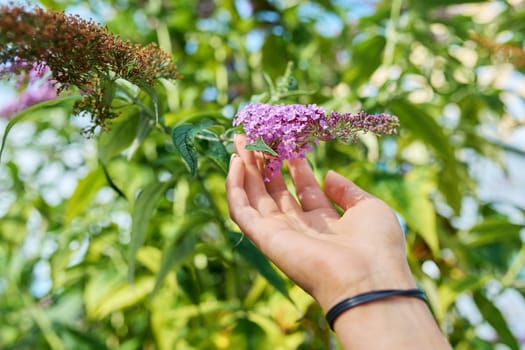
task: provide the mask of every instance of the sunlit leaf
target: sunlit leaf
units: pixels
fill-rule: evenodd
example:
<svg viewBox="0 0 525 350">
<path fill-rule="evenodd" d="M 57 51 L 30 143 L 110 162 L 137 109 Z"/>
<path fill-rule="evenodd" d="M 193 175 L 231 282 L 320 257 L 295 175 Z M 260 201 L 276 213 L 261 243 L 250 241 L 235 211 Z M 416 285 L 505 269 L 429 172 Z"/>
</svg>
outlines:
<svg viewBox="0 0 525 350">
<path fill-rule="evenodd" d="M 126 195 L 124 193 L 115 183 L 112 178 L 106 165 L 101 161 L 99 163 L 101 168 L 102 168 L 105 178 L 109 186 L 110 187 L 121 197 L 125 199 L 126 199 Z"/>
<path fill-rule="evenodd" d="M 416 167 L 411 170 L 402 178 L 390 176 L 378 177 L 376 183 L 373 184 L 374 192 L 400 213 L 410 228 L 414 230 L 426 242 L 435 257 L 439 255 L 439 242 L 437 230 L 437 221 L 435 209 L 433 204 L 429 197 L 431 193 L 435 190 L 437 180 L 433 170 L 428 168 Z"/>
<path fill-rule="evenodd" d="M 108 269 L 107 270 L 99 271 L 89 278 L 83 291 L 84 302 L 86 313 L 88 318 L 94 318 L 97 312 L 98 307 L 109 294 L 119 285 L 123 283 L 127 283 L 125 273 L 124 271 L 121 272 Z"/>
<path fill-rule="evenodd" d="M 233 246 L 234 251 L 239 253 L 245 260 L 252 264 L 263 277 L 267 279 L 272 286 L 289 300 L 293 303 L 288 291 L 286 283 L 282 276 L 279 274 L 269 261 L 246 236 L 235 232 L 230 232 L 229 237 L 230 241 Z"/>
<path fill-rule="evenodd" d="M 132 223 L 130 247 L 129 253 L 128 274 L 129 281 L 132 283 L 134 278 L 136 257 L 136 253 L 145 241 L 148 227 L 151 218 L 158 205 L 158 204 L 164 193 L 170 185 L 170 183 L 156 182 L 143 188 L 135 201 L 132 213 Z"/>
<path fill-rule="evenodd" d="M 104 343 L 103 339 L 99 339 L 96 335 L 91 332 L 85 330 L 72 324 L 61 323 L 55 322 L 54 326 L 58 331 L 65 332 L 73 336 L 75 342 L 75 346 L 79 347 L 82 345 L 102 350 L 109 349 Z"/>
<path fill-rule="evenodd" d="M 462 242 L 470 246 L 476 246 L 493 243 L 508 241 L 513 241 L 518 245 L 520 241 L 520 232 L 524 229 L 523 225 L 511 223 L 506 219 L 488 219 L 476 225 L 469 229 L 469 234 L 461 237 Z"/>
<path fill-rule="evenodd" d="M 107 132 L 101 134 L 98 138 L 98 156 L 101 161 L 105 163 L 129 147 L 137 134 L 138 124 L 139 117 L 135 114 L 130 114 L 121 116 L 113 121 L 111 125 L 111 129 Z"/>
<path fill-rule="evenodd" d="M 461 164 L 457 161 L 456 156 L 448 138 L 444 133 L 442 127 L 422 108 L 402 99 L 396 99 L 389 101 L 388 106 L 399 119 L 401 124 L 400 128 L 404 129 L 410 132 L 427 145 L 432 148 L 439 158 L 442 165 L 443 170 L 438 178 L 440 183 L 439 187 L 447 199 L 447 203 L 458 213 L 461 205 L 463 182 Z"/>
<path fill-rule="evenodd" d="M 106 107 L 110 107 L 114 99 L 117 86 L 116 85 L 111 79 L 107 78 L 106 79 L 102 79 L 101 83 L 102 87 L 101 90 L 103 94 L 101 104 L 102 102 L 102 106 Z"/>
<path fill-rule="evenodd" d="M 158 291 L 167 275 L 173 268 L 185 261 L 185 259 L 192 255 L 195 252 L 196 236 L 190 233 L 182 232 L 183 236 L 179 239 L 175 239 L 167 245 L 163 251 L 161 263 L 152 293 L 152 296 Z"/>
<path fill-rule="evenodd" d="M 151 121 L 145 114 L 140 114 L 138 122 L 138 128 L 136 132 L 135 136 L 131 145 L 127 151 L 127 157 L 129 161 L 133 156 L 144 140 L 150 133 L 154 129 Z"/>
<path fill-rule="evenodd" d="M 422 3 L 417 1 L 413 2 L 424 7 L 428 9 L 428 8 L 435 7 L 440 7 L 454 5 L 470 3 L 482 3 L 487 1 L 485 0 L 429 0 L 431 1 L 426 1 Z"/>
<path fill-rule="evenodd" d="M 67 102 L 72 102 L 81 98 L 81 96 L 76 95 L 74 96 L 65 96 L 59 97 L 55 99 L 42 102 L 33 105 L 25 109 L 14 116 L 9 120 L 2 136 L 0 147 L 0 161 L 7 139 L 7 137 L 11 129 L 18 123 L 22 121 L 30 119 L 33 117 L 38 116 L 37 114 L 33 114 L 36 110 L 52 107 L 63 105 Z"/>
<path fill-rule="evenodd" d="M 233 334 L 232 341 L 240 348 L 248 350 L 256 350 L 260 349 L 260 344 L 264 343 L 266 336 L 266 332 L 256 323 L 246 318 L 242 318 L 237 320 L 233 329 Z"/>
<path fill-rule="evenodd" d="M 483 287 L 490 279 L 490 276 L 469 276 L 456 280 L 445 280 L 443 284 L 439 288 L 439 300 L 436 311 L 440 319 L 442 319 L 448 310 L 462 293 L 471 293 L 476 291 Z"/>
<path fill-rule="evenodd" d="M 104 298 L 100 300 L 94 311 L 93 317 L 96 319 L 102 319 L 112 312 L 126 308 L 139 303 L 146 298 L 153 289 L 155 281 L 155 276 L 147 276 L 145 277 L 139 277 L 132 285 L 124 281 L 113 288 L 111 290 Z"/>
<path fill-rule="evenodd" d="M 365 82 L 379 66 L 381 64 L 386 41 L 385 37 L 381 35 L 374 35 L 365 38 L 351 46 L 351 53 L 353 57 L 352 64 L 346 73 L 345 80 L 352 81 L 352 85 L 357 87 Z"/>
<path fill-rule="evenodd" d="M 499 342 L 503 343 L 513 350 L 519 350 L 520 346 L 517 340 L 510 330 L 508 325 L 503 316 L 500 310 L 494 305 L 492 301 L 487 298 L 481 291 L 477 291 L 479 292 L 474 293 L 474 300 L 479 310 L 483 317 L 494 329 L 497 333 L 499 337 Z"/>
<path fill-rule="evenodd" d="M 159 270 L 160 266 L 161 256 L 161 249 L 152 246 L 143 245 L 137 252 L 136 257 L 137 261 L 147 269 L 153 273 L 153 274 L 157 274 Z"/>
<path fill-rule="evenodd" d="M 158 124 L 160 120 L 159 109 L 159 101 L 157 93 L 154 87 L 149 84 L 145 82 L 139 84 L 140 88 L 147 93 L 151 100 L 154 108 L 154 115 L 155 121 L 154 119 L 155 124 Z"/>
<path fill-rule="evenodd" d="M 102 168 L 98 167 L 81 180 L 79 181 L 73 194 L 69 199 L 66 206 L 64 217 L 64 223 L 68 224 L 77 216 L 83 213 L 92 202 L 98 192 L 99 189 L 103 187 L 106 183 L 104 172 Z"/>
</svg>

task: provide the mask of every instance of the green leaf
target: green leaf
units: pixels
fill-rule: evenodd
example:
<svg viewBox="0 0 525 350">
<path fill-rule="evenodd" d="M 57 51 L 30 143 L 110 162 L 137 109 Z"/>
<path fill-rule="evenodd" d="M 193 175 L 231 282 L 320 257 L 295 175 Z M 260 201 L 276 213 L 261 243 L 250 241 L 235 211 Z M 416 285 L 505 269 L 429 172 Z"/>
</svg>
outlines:
<svg viewBox="0 0 525 350">
<path fill-rule="evenodd" d="M 434 206 L 430 196 L 435 189 L 437 183 L 435 172 L 432 168 L 422 167 L 414 167 L 402 177 L 398 176 L 377 174 L 372 184 L 373 192 L 390 204 L 406 221 L 411 230 L 415 231 L 426 243 L 434 256 L 439 256 L 439 242 L 437 230 L 437 220 Z"/>
<path fill-rule="evenodd" d="M 148 224 L 164 193 L 171 184 L 169 183 L 155 182 L 144 187 L 135 201 L 132 213 L 132 224 L 129 256 L 128 271 L 128 277 L 131 284 L 134 278 L 136 259 L 136 254 L 138 250 L 143 244 L 146 238 Z"/>
<path fill-rule="evenodd" d="M 292 76 L 294 64 L 293 61 L 289 61 L 286 68 L 285 72 L 282 77 L 281 77 L 277 79 L 276 90 L 280 93 L 284 93 L 289 91 L 289 90 L 297 88 L 297 83 L 296 79 Z"/>
<path fill-rule="evenodd" d="M 136 283 L 132 285 L 125 282 L 120 283 L 110 290 L 103 299 L 99 300 L 99 304 L 95 308 L 93 317 L 97 319 L 102 319 L 114 311 L 121 310 L 134 305 L 138 304 L 146 298 L 153 288 L 155 281 L 155 276 L 146 276 L 137 279 Z"/>
<path fill-rule="evenodd" d="M 184 121 L 181 125 L 187 124 L 191 124 L 195 125 L 200 124 L 211 124 L 208 122 L 212 121 L 217 124 L 227 126 L 231 125 L 231 119 L 225 117 L 222 112 L 214 111 L 198 111 L 200 112 L 195 112 L 180 118 Z"/>
<path fill-rule="evenodd" d="M 53 327 L 58 330 L 66 332 L 73 336 L 75 340 L 75 345 L 79 347 L 82 345 L 89 346 L 89 348 L 102 350 L 109 349 L 105 344 L 104 341 L 99 338 L 98 334 L 94 334 L 90 331 L 82 328 L 73 324 L 70 324 L 58 322 L 54 322 Z"/>
<path fill-rule="evenodd" d="M 178 151 L 182 157 L 190 172 L 192 176 L 195 176 L 198 163 L 198 153 L 196 148 L 194 144 L 194 138 L 198 131 L 200 131 L 201 127 L 189 124 L 183 124 L 174 128 L 172 134 L 172 139 L 175 146 Z"/>
<path fill-rule="evenodd" d="M 157 277 L 153 291 L 152 296 L 158 291 L 167 275 L 171 269 L 180 264 L 195 251 L 196 239 L 195 235 L 191 233 L 191 230 L 197 228 L 201 224 L 210 220 L 210 216 L 197 213 L 185 216 L 182 224 L 177 225 L 174 235 L 170 242 L 164 247 L 159 269 L 157 273 Z"/>
<path fill-rule="evenodd" d="M 233 344 L 235 344 L 236 348 L 250 350 L 256 350 L 261 349 L 260 345 L 265 343 L 267 335 L 265 331 L 261 326 L 247 318 L 242 318 L 237 320 L 233 329 L 232 339 L 231 340 Z"/>
<path fill-rule="evenodd" d="M 160 268 L 157 274 L 154 288 L 150 296 L 154 296 L 161 286 L 168 273 L 178 265 L 184 262 L 187 258 L 193 254 L 195 250 L 196 240 L 194 235 L 189 234 L 184 236 L 180 239 L 173 239 L 163 250 Z"/>
<path fill-rule="evenodd" d="M 442 128 L 427 111 L 402 99 L 395 99 L 388 102 L 388 106 L 391 110 L 400 120 L 401 128 L 408 130 L 416 137 L 424 143 L 432 148 L 442 163 L 442 171 L 439 178 L 440 185 L 439 187 L 441 191 L 447 199 L 447 203 L 453 208 L 456 213 L 459 213 L 461 205 L 464 184 L 462 174 L 462 165 L 457 161 L 456 156 L 447 136 L 443 133 Z"/>
<path fill-rule="evenodd" d="M 487 1 L 485 0 L 432 0 L 428 1 L 422 2 L 417 1 L 413 2 L 419 5 L 420 5 L 428 10 L 429 7 L 443 7 L 453 5 L 469 3 L 482 3 Z"/>
<path fill-rule="evenodd" d="M 253 151 L 262 151 L 270 154 L 274 156 L 278 156 L 278 153 L 266 144 L 262 138 L 263 137 L 259 137 L 254 144 L 247 144 L 245 147 L 246 150 Z"/>
<path fill-rule="evenodd" d="M 224 145 L 221 141 L 206 141 L 205 144 L 205 152 L 204 150 L 205 155 L 217 165 L 224 173 L 228 173 L 229 161 L 230 156 Z"/>
<path fill-rule="evenodd" d="M 293 301 L 289 295 L 285 280 L 283 278 L 276 270 L 270 262 L 267 257 L 262 254 L 259 250 L 245 235 L 235 232 L 230 232 L 229 237 L 230 243 L 234 246 L 234 250 L 238 252 L 245 260 L 252 264 L 263 277 L 280 293 L 293 303 Z"/>
<path fill-rule="evenodd" d="M 103 98 L 102 99 L 102 105 L 106 107 L 110 107 L 112 103 L 115 96 L 117 86 L 116 86 L 115 82 L 108 78 L 104 78 L 101 83 L 102 85 Z"/>
<path fill-rule="evenodd" d="M 519 350 L 520 347 L 518 342 L 510 330 L 507 323 L 504 318 L 500 310 L 494 305 L 492 301 L 487 298 L 480 290 L 473 295 L 476 304 L 479 310 L 483 317 L 494 329 L 497 333 L 499 337 L 499 341 L 504 344 L 508 346 L 513 350 Z"/>
<path fill-rule="evenodd" d="M 177 285 L 185 294 L 192 304 L 198 304 L 201 302 L 202 286 L 198 279 L 195 266 L 189 264 L 185 264 L 176 271 L 176 277 Z"/>
<path fill-rule="evenodd" d="M 18 123 L 25 120 L 31 119 L 35 115 L 31 113 L 40 109 L 54 107 L 63 104 L 63 103 L 78 100 L 82 97 L 78 95 L 73 96 L 69 96 L 59 97 L 55 99 L 38 103 L 31 106 L 25 109 L 14 116 L 10 119 L 4 131 L 1 142 L 0 149 L 0 161 L 7 139 L 7 137 L 11 129 Z"/>
<path fill-rule="evenodd" d="M 92 202 L 100 188 L 102 188 L 106 183 L 105 173 L 101 167 L 98 167 L 78 182 L 76 189 L 68 201 L 66 205 L 64 217 L 64 224 L 69 224 L 76 216 L 81 215 Z"/>
<path fill-rule="evenodd" d="M 103 171 L 106 180 L 109 186 L 110 187 L 121 197 L 125 199 L 127 199 L 126 195 L 125 194 L 115 183 L 112 178 L 106 165 L 101 161 L 99 161 L 99 163 Z"/>
<path fill-rule="evenodd" d="M 385 37 L 380 35 L 373 35 L 375 36 L 368 37 L 358 42 L 351 46 L 352 58 L 352 65 L 345 75 L 344 79 L 347 81 L 352 81 L 351 85 L 356 87 L 366 82 L 370 77 L 374 71 L 378 68 L 382 61 L 383 53 L 386 43 Z"/>
<path fill-rule="evenodd" d="M 437 303 L 437 309 L 436 311 L 439 319 L 443 319 L 451 305 L 456 301 L 459 295 L 466 292 L 471 293 L 477 291 L 485 285 L 491 278 L 490 276 L 471 275 L 473 276 L 466 276 L 459 280 L 446 280 L 442 285 L 438 287 L 439 293 L 439 303 Z"/>
<path fill-rule="evenodd" d="M 112 121 L 111 128 L 108 132 L 101 133 L 98 139 L 98 155 L 100 160 L 104 163 L 106 163 L 114 157 L 118 155 L 123 151 L 130 146 L 138 132 L 138 115 L 134 112 L 133 114 L 125 115 L 119 117 Z"/>
<path fill-rule="evenodd" d="M 404 186 L 406 190 L 407 199 L 409 203 L 409 208 L 398 208 L 404 211 L 405 217 L 410 226 L 412 226 L 428 245 L 434 256 L 439 256 L 439 241 L 437 229 L 437 220 L 434 205 L 430 197 L 436 186 L 436 181 L 434 172 L 425 168 L 414 168 L 405 175 L 404 181 Z"/>
<path fill-rule="evenodd" d="M 128 160 L 132 159 L 133 155 L 140 146 L 144 140 L 149 134 L 153 128 L 152 124 L 149 118 L 145 114 L 141 114 L 138 123 L 138 127 L 133 142 L 129 148 L 127 158 Z"/>
<path fill-rule="evenodd" d="M 160 119 L 159 110 L 158 104 L 159 104 L 158 96 L 156 91 L 154 87 L 144 82 L 137 85 L 142 89 L 142 90 L 146 92 L 151 99 L 154 109 L 155 125 L 159 124 Z"/>
<path fill-rule="evenodd" d="M 503 218 L 499 219 L 488 219 L 474 226 L 469 230 L 469 234 L 465 237 L 461 237 L 461 241 L 465 244 L 473 247 L 493 243 L 500 243 L 504 241 L 515 241 L 516 244 L 519 244 L 520 238 L 520 233 L 523 229 L 523 225 L 518 224 L 514 224 Z"/>
</svg>

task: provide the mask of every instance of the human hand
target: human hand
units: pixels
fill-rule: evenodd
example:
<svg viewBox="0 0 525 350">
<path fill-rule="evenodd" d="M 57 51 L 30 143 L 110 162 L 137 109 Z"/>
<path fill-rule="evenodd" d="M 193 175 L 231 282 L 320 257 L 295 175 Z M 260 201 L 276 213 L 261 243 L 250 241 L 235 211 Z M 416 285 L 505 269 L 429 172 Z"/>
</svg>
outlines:
<svg viewBox="0 0 525 350">
<path fill-rule="evenodd" d="M 353 295 L 379 289 L 406 289 L 416 287 L 406 260 L 403 233 L 396 217 L 391 208 L 381 200 L 364 191 L 348 180 L 334 171 L 329 171 L 326 176 L 323 191 L 317 182 L 307 161 L 303 159 L 289 161 L 288 166 L 298 200 L 289 192 L 281 174 L 272 178 L 266 184 L 263 179 L 264 159 L 260 153 L 245 150 L 246 140 L 243 135 L 237 135 L 235 139 L 237 154 L 233 155 L 226 183 L 227 195 L 231 216 L 245 234 L 287 275 L 317 300 L 325 311 L 341 300 Z M 345 211 L 342 216 L 333 208 L 332 201 Z"/>
</svg>

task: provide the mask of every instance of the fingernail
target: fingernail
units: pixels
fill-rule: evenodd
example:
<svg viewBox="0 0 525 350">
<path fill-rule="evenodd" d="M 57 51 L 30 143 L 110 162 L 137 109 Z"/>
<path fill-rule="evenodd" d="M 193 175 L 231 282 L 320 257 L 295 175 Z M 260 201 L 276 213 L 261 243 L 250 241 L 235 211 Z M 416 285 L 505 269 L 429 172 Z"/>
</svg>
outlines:
<svg viewBox="0 0 525 350">
<path fill-rule="evenodd" d="M 230 162 L 234 161 L 232 160 L 238 157 L 238 154 L 237 153 L 233 153 L 230 158 Z"/>
</svg>

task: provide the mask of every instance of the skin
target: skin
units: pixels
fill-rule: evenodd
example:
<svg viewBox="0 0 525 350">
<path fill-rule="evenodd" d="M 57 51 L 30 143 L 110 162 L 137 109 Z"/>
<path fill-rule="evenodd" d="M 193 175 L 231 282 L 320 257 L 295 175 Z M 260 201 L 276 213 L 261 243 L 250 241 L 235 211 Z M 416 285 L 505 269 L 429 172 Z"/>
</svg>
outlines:
<svg viewBox="0 0 525 350">
<path fill-rule="evenodd" d="M 260 153 L 245 150 L 246 140 L 242 134 L 234 138 L 237 153 L 232 156 L 226 183 L 227 197 L 231 217 L 245 234 L 288 276 L 317 300 L 325 312 L 338 302 L 350 296 L 378 289 L 407 289 L 416 287 L 406 259 L 403 233 L 395 214 L 387 204 L 363 190 L 347 179 L 333 171 L 327 172 L 322 190 L 306 160 L 302 159 L 289 161 L 288 166 L 295 189 L 295 198 L 289 191 L 281 174 L 272 178 L 267 182 L 263 181 L 264 161 Z M 334 328 L 344 349 L 450 349 L 424 301 L 414 298 L 394 297 L 359 306 L 343 313 L 334 323 Z M 333 203 L 343 209 L 344 214 L 340 215 L 334 207 Z"/>
</svg>

